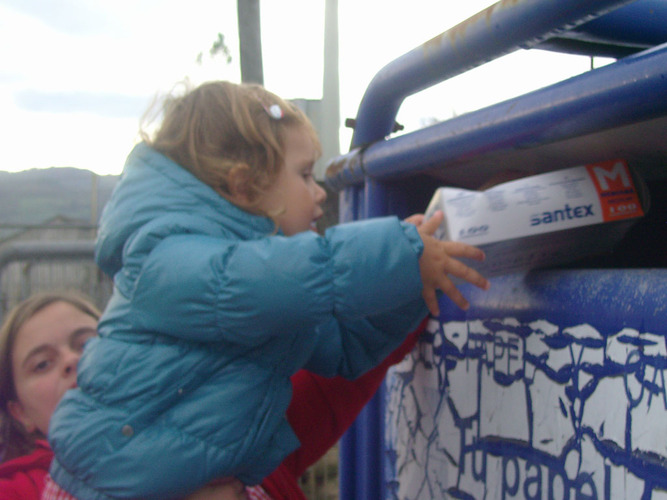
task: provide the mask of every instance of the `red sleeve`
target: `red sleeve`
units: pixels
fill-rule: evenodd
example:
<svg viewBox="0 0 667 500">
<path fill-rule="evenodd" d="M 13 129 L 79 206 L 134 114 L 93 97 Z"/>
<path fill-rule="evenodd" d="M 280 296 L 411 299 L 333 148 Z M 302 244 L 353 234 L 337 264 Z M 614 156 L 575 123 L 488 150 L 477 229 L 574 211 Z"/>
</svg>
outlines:
<svg viewBox="0 0 667 500">
<path fill-rule="evenodd" d="M 43 447 L 38 447 L 34 452 L 29 455 L 11 460 L 0 465 L 0 500 L 40 500 L 45 484 L 45 480 L 53 455 L 50 449 Z"/>
<path fill-rule="evenodd" d="M 360 412 L 376 392 L 390 367 L 399 362 L 411 351 L 426 325 L 425 319 L 418 328 L 407 337 L 403 343 L 378 366 L 355 380 L 348 380 L 341 377 L 325 378 L 304 370 L 299 371 L 292 377 L 293 397 L 287 412 L 287 417 L 302 445 L 284 460 L 283 464 L 297 478 L 332 447 L 352 424 Z"/>
<path fill-rule="evenodd" d="M 269 495 L 274 500 L 308 500 L 298 483 L 298 477 L 293 475 L 291 471 L 287 468 L 283 462 L 277 469 L 262 481 L 261 486 Z"/>
</svg>

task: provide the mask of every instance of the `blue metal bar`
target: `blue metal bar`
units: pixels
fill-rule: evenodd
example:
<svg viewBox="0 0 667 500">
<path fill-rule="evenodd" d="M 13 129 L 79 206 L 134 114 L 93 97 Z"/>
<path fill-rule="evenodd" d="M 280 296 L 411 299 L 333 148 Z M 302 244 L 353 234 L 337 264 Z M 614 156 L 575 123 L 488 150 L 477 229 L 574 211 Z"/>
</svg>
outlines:
<svg viewBox="0 0 667 500">
<path fill-rule="evenodd" d="M 365 184 L 365 203 L 364 218 L 378 217 L 386 214 L 387 193 L 383 186 L 374 180 L 369 178 Z"/>
<path fill-rule="evenodd" d="M 369 144 L 384 138 L 391 132 L 397 112 L 403 100 L 410 95 L 491 60 L 521 48 L 530 48 L 562 31 L 576 27 L 630 2 L 632 0 L 562 0 L 556 1 L 530 0 L 503 0 L 395 60 L 380 70 L 371 82 L 362 100 L 358 113 L 352 143 L 353 148 Z"/>
<path fill-rule="evenodd" d="M 371 400 L 360 414 L 355 423 L 344 435 L 339 445 L 339 499 L 366 499 L 385 498 L 385 494 L 381 493 L 386 487 L 384 480 L 383 465 L 377 454 L 382 447 L 382 439 L 384 434 L 383 413 L 384 388 L 382 386 L 379 391 Z"/>
<path fill-rule="evenodd" d="M 355 424 L 344 434 L 339 443 L 339 498 L 342 500 L 355 498 L 355 491 L 357 488 L 355 481 L 355 471 L 357 466 L 356 453 L 358 448 L 357 443 L 357 434 L 358 428 Z"/>
<path fill-rule="evenodd" d="M 558 325 L 565 317 L 571 325 L 591 322 L 592 311 L 596 311 L 595 326 L 605 336 L 626 328 L 635 328 L 641 331 L 660 333 L 665 331 L 667 292 L 667 269 L 640 269 L 586 269 L 541 271 L 532 273 L 508 275 L 493 278 L 493 285 L 487 293 L 467 284 L 459 287 L 472 304 L 468 311 L 463 312 L 446 300 L 441 300 L 441 317 L 450 320 L 483 319 L 497 317 L 499 311 L 520 321 L 533 318 L 537 311 L 540 318 Z"/>
<path fill-rule="evenodd" d="M 413 174 L 429 167 L 449 161 L 498 150 L 527 148 L 648 120 L 667 115 L 667 44 L 525 95 L 407 134 L 376 143 L 333 160 L 338 175 L 327 177 L 327 184 L 336 189 L 364 182 L 366 176 L 385 180 L 398 175 Z"/>
<path fill-rule="evenodd" d="M 667 42 L 667 0 L 638 0 L 637 1 L 568 31 L 560 33 L 556 36 L 538 44 L 536 48 L 574 54 L 617 58 L 621 58 Z"/>
<path fill-rule="evenodd" d="M 639 0 L 631 4 L 623 7 L 571 30 L 558 34 L 558 38 L 576 39 L 590 42 L 603 43 L 612 45 L 641 47 L 645 49 L 667 42 L 667 2 L 663 0 Z"/>
<path fill-rule="evenodd" d="M 346 222 L 363 218 L 362 209 L 364 205 L 364 196 L 363 187 L 356 186 L 340 192 L 339 197 L 339 222 Z"/>
<path fill-rule="evenodd" d="M 382 461 L 378 459 L 378 453 L 382 448 L 382 438 L 383 434 L 379 432 L 379 427 L 382 420 L 381 405 L 376 394 L 359 416 L 359 430 L 357 434 L 357 451 L 356 456 L 357 460 L 356 483 L 356 491 L 354 496 L 349 498 L 371 499 L 381 498 L 378 493 L 383 483 L 382 466 Z"/>
</svg>

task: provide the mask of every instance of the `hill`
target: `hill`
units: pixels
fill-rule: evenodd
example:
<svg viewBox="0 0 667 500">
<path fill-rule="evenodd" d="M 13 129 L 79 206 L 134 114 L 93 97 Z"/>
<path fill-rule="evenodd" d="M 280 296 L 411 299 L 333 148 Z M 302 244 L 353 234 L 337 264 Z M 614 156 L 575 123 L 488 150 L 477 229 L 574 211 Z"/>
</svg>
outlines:
<svg viewBox="0 0 667 500">
<path fill-rule="evenodd" d="M 54 167 L 46 169 L 34 169 L 13 173 L 0 171 L 0 240 L 12 234 L 18 229 L 13 226 L 39 224 L 50 220 L 57 216 L 61 216 L 89 223 L 91 219 L 92 190 L 94 185 L 93 173 L 87 170 L 68 167 Z M 97 219 L 101 216 L 102 209 L 109 199 L 114 188 L 119 179 L 117 175 L 97 176 Z M 325 215 L 318 224 L 322 230 L 334 224 L 338 219 L 338 194 L 330 191 L 324 206 Z"/>
<path fill-rule="evenodd" d="M 74 168 L 55 168 L 35 169 L 13 173 L 0 171 L 0 226 L 8 225 L 38 224 L 59 215 L 85 221 L 91 221 L 91 205 L 93 198 L 94 175 L 91 171 Z M 107 175 L 109 176 L 97 176 L 97 217 L 99 217 L 102 208 L 109 198 L 119 176 Z"/>
</svg>

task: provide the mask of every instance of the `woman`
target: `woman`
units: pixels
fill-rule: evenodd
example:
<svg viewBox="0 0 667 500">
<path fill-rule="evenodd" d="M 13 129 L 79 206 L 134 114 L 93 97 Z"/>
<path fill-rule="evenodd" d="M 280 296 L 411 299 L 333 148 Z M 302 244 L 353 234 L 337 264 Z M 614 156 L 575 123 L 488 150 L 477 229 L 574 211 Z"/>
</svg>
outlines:
<svg viewBox="0 0 667 500">
<path fill-rule="evenodd" d="M 67 389 L 76 386 L 76 364 L 86 340 L 95 335 L 100 311 L 89 301 L 73 292 L 37 294 L 23 302 L 10 312 L 0 332 L 0 416 L 2 465 L 0 465 L 0 498 L 5 499 L 13 498 L 22 499 L 40 498 L 52 454 L 46 440 L 49 419 L 56 405 Z"/>
<path fill-rule="evenodd" d="M 0 332 L 0 417 L 2 462 L 0 466 L 0 500 L 36 500 L 41 498 L 53 454 L 46 440 L 49 419 L 56 405 L 67 389 L 75 387 L 77 363 L 86 340 L 95 335 L 99 311 L 90 301 L 76 293 L 40 293 L 18 305 L 8 316 Z M 288 410 L 288 418 L 302 444 L 254 491 L 246 491 L 238 481 L 234 480 L 213 484 L 192 495 L 189 500 L 249 498 L 266 498 L 276 500 L 304 500 L 305 496 L 298 485 L 298 478 L 330 448 L 336 443 L 380 385 L 388 368 L 402 359 L 413 348 L 423 325 L 379 366 L 355 381 L 339 378 L 327 379 L 303 370 L 292 377 L 293 397 Z"/>
</svg>

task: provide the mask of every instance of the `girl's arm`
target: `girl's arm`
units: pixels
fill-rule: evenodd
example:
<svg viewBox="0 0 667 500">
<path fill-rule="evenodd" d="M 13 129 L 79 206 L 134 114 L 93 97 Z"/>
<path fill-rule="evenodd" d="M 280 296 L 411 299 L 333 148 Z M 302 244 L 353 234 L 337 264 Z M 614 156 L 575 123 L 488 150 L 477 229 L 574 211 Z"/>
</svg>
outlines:
<svg viewBox="0 0 667 500">
<path fill-rule="evenodd" d="M 297 479 L 304 471 L 323 456 L 343 435 L 378 389 L 390 367 L 399 362 L 412 350 L 425 326 L 425 319 L 416 330 L 406 337 L 408 338 L 379 365 L 355 381 L 350 381 L 340 377 L 324 378 L 303 369 L 292 376 L 293 396 L 286 415 L 301 444 L 283 463 Z"/>
<path fill-rule="evenodd" d="M 273 236 L 251 241 L 233 241 L 198 235 L 186 234 L 166 237 L 152 248 L 126 285 L 123 293 L 133 306 L 143 311 L 141 317 L 146 323 L 136 327 L 201 341 L 228 341 L 250 345 L 260 345 L 285 332 L 312 332 L 314 327 L 330 320 L 353 321 L 392 310 L 420 298 L 422 286 L 418 261 L 423 247 L 417 228 L 391 217 L 337 226 L 329 230 L 324 238 L 308 231 L 292 237 Z"/>
<path fill-rule="evenodd" d="M 429 312 L 423 300 L 419 298 L 408 304 L 385 313 L 354 321 L 338 321 L 332 320 L 319 326 L 314 335 L 314 344 L 308 360 L 303 363 L 303 368 L 325 377 L 341 376 L 347 379 L 354 379 L 381 363 L 395 348 L 403 342 L 407 334 L 417 328 Z"/>
</svg>

